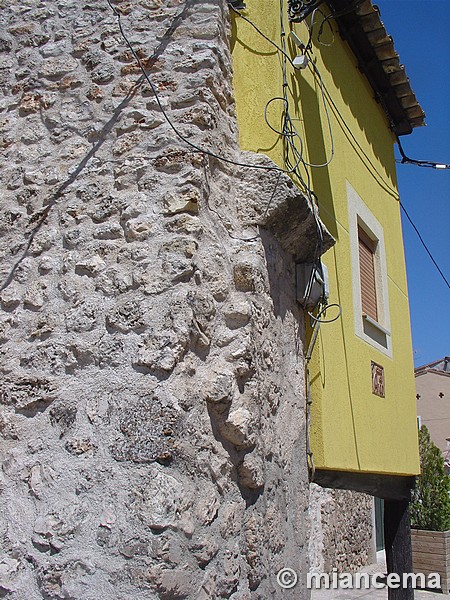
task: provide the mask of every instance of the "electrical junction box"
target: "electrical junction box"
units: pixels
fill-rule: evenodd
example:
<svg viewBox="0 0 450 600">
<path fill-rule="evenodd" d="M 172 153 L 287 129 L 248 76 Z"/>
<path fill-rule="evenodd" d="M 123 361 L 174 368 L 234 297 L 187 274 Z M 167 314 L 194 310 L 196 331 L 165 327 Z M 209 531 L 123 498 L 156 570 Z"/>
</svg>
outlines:
<svg viewBox="0 0 450 600">
<path fill-rule="evenodd" d="M 328 271 L 326 266 L 322 262 L 316 263 L 300 263 L 296 265 L 297 295 L 297 300 L 304 309 L 313 310 L 320 301 L 328 299 L 329 293 Z"/>
<path fill-rule="evenodd" d="M 292 63 L 296 69 L 301 70 L 305 69 L 308 65 L 308 59 L 306 55 L 299 55 L 294 58 Z"/>
</svg>

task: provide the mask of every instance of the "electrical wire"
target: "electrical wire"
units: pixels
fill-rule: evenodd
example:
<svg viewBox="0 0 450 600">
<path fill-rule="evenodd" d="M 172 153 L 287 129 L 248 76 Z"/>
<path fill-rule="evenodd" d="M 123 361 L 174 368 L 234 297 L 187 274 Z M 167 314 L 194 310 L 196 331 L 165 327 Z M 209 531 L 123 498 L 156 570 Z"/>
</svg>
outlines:
<svg viewBox="0 0 450 600">
<path fill-rule="evenodd" d="M 327 19 L 326 15 L 323 12 L 320 7 L 316 7 L 312 14 L 311 21 L 311 25 L 310 23 L 309 27 L 307 21 L 304 22 L 309 29 L 309 34 L 308 41 L 305 47 L 305 52 L 312 50 L 312 42 L 313 34 L 315 23 L 315 16 L 318 11 L 324 18 L 321 23 L 318 34 L 317 40 L 321 45 L 329 47 L 334 43 L 334 32 L 329 24 L 329 26 L 333 37 L 331 43 L 324 43 L 319 40 L 323 32 L 323 25 Z"/>
<path fill-rule="evenodd" d="M 294 173 L 298 166 L 302 163 L 306 166 L 317 168 L 325 167 L 329 165 L 334 156 L 334 140 L 333 136 L 330 116 L 327 107 L 323 87 L 323 81 L 320 76 L 320 83 L 322 98 L 327 120 L 331 143 L 331 147 L 330 158 L 323 163 L 319 164 L 309 163 L 302 158 L 303 152 L 303 143 L 299 134 L 289 114 L 288 108 L 289 104 L 285 97 L 274 97 L 267 102 L 264 111 L 264 118 L 270 129 L 279 135 L 284 137 L 288 136 L 295 137 L 300 141 L 301 148 L 298 153 L 291 145 L 291 151 L 298 157 L 294 164 L 292 162 L 288 173 Z M 227 3 L 231 9 L 245 21 L 251 25 L 260 35 L 274 46 L 281 54 L 284 59 L 297 71 L 297 69 L 287 52 L 285 41 L 285 37 L 284 24 L 282 27 L 282 48 L 261 31 L 256 24 L 242 14 L 232 5 L 231 0 L 227 0 Z M 282 131 L 275 128 L 269 121 L 267 113 L 270 104 L 278 99 L 284 102 L 286 115 L 285 120 L 285 126 Z M 283 76 L 283 84 L 285 90 L 287 87 L 287 78 Z"/>
<path fill-rule="evenodd" d="M 311 425 L 311 409 L 312 403 L 311 394 L 310 373 L 309 366 L 307 363 L 305 368 L 306 372 L 306 454 L 308 470 L 309 480 L 310 482 L 314 481 L 316 471 L 315 466 L 313 453 L 311 447 L 310 431 Z"/>
<path fill-rule="evenodd" d="M 337 303 L 333 303 L 331 304 L 326 304 L 319 312 L 317 316 L 315 316 L 310 312 L 308 312 L 311 321 L 322 324 L 326 324 L 335 322 L 341 317 L 343 309 L 341 305 Z M 319 318 L 323 315 L 326 315 L 326 311 L 332 307 L 338 307 L 338 314 L 334 317 L 330 319 L 323 319 Z"/>
<path fill-rule="evenodd" d="M 229 8 L 241 18 L 252 26 L 257 32 L 260 35 L 280 52 L 288 61 L 292 65 L 294 69 L 295 67 L 292 60 L 285 50 L 279 46 L 270 38 L 260 30 L 256 24 L 242 14 L 238 9 L 234 7 L 231 0 L 226 0 Z"/>
<path fill-rule="evenodd" d="M 126 35 L 121 22 L 121 15 L 112 4 L 110 0 L 106 0 L 117 19 L 119 29 L 121 34 L 137 63 L 144 77 L 148 83 L 155 98 L 159 108 L 166 121 L 177 137 L 184 143 L 192 148 L 197 152 L 211 157 L 223 162 L 234 165 L 246 168 L 251 168 L 269 171 L 282 172 L 288 174 L 291 172 L 276 166 L 263 165 L 244 163 L 227 158 L 212 151 L 202 147 L 192 142 L 178 131 L 178 130 L 168 115 L 162 104 L 156 87 L 151 80 L 140 58 Z"/>
<path fill-rule="evenodd" d="M 449 289 L 450 287 L 449 282 L 440 268 L 430 251 L 419 231 L 410 216 L 403 204 L 399 201 L 400 206 L 408 220 L 412 226 L 424 248 L 429 256 L 434 265 L 439 273 Z"/>
<path fill-rule="evenodd" d="M 417 166 L 437 169 L 442 170 L 450 169 L 450 164 L 438 163 L 433 161 L 419 160 L 409 158 L 405 153 L 402 146 L 400 139 L 398 135 L 396 135 L 397 144 L 401 155 L 402 156 L 401 160 L 397 161 L 401 164 L 412 164 Z"/>
<path fill-rule="evenodd" d="M 321 24 L 319 28 L 318 35 L 318 40 L 323 31 L 323 27 L 325 23 L 328 23 L 331 19 L 335 19 L 345 15 L 350 14 L 356 10 L 365 0 L 358 0 L 351 8 L 338 12 L 333 12 L 329 15 L 325 17 Z M 321 11 L 322 15 L 324 13 Z"/>
<path fill-rule="evenodd" d="M 341 127 L 345 130 L 366 161 L 366 166 L 368 170 L 372 169 L 373 173 L 371 173 L 373 177 L 378 176 L 380 185 L 382 184 L 385 190 L 398 199 L 398 191 L 387 182 L 386 182 L 381 174 L 373 163 L 371 159 L 359 143 L 351 129 L 347 123 L 345 118 L 340 111 L 324 82 L 323 84 L 323 88 L 327 101 L 333 112 L 333 113 L 340 123 Z M 308 53 L 309 62 L 308 63 L 308 67 L 312 73 L 319 77 L 319 72 L 310 53 Z"/>
<path fill-rule="evenodd" d="M 285 57 L 286 51 L 286 34 L 283 15 L 284 7 L 284 0 L 280 0 L 280 15 L 281 43 L 284 51 L 282 63 L 283 87 L 283 99 L 285 106 L 283 125 L 283 139 L 285 143 L 285 160 L 286 166 L 294 172 L 304 189 L 310 202 L 310 207 L 315 220 L 317 235 L 317 240 L 314 255 L 314 267 L 311 274 L 310 285 L 314 279 L 317 268 L 317 262 L 322 254 L 323 242 L 323 228 L 318 215 L 318 208 L 317 197 L 312 190 L 311 185 L 311 178 L 306 164 L 301 153 L 295 145 L 295 137 L 299 137 L 291 118 L 289 112 L 288 84 L 287 79 L 287 62 Z M 298 167 L 302 163 L 306 177 L 306 182 L 301 173 Z M 291 160 L 291 154 L 296 163 L 294 165 Z M 293 131 L 296 135 L 292 135 Z"/>
</svg>

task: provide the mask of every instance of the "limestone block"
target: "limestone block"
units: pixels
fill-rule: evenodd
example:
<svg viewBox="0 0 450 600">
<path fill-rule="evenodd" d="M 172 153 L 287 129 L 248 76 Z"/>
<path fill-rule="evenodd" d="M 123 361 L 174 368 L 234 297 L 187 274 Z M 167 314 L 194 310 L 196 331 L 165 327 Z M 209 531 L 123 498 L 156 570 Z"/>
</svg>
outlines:
<svg viewBox="0 0 450 600">
<path fill-rule="evenodd" d="M 153 162 L 154 167 L 159 171 L 170 174 L 179 173 L 183 169 L 191 166 L 196 167 L 200 167 L 204 165 L 204 157 L 199 154 L 192 153 L 184 149 L 171 147 L 165 150 L 164 153 L 157 157 Z"/>
<path fill-rule="evenodd" d="M 124 135 L 120 137 L 114 145 L 113 154 L 117 157 L 129 152 L 134 148 L 140 144 L 142 137 L 139 132 L 135 131 Z"/>
<path fill-rule="evenodd" d="M 98 65 L 93 69 L 91 73 L 91 77 L 94 83 L 101 84 L 105 84 L 109 82 L 113 79 L 115 69 L 112 63 L 107 62 Z"/>
<path fill-rule="evenodd" d="M 263 487 L 265 481 L 263 463 L 262 459 L 256 453 L 246 454 L 242 463 L 238 468 L 239 482 L 245 487 L 256 489 Z"/>
<path fill-rule="evenodd" d="M 30 470 L 28 482 L 29 487 L 34 496 L 41 499 L 43 492 L 43 488 L 53 479 L 54 475 L 54 471 L 49 467 L 45 467 L 40 464 L 35 464 Z"/>
<path fill-rule="evenodd" d="M 29 308 L 32 310 L 39 310 L 43 307 L 47 300 L 47 294 L 46 292 L 47 286 L 44 280 L 33 284 L 26 289 L 23 300 L 24 304 L 24 307 Z"/>
<path fill-rule="evenodd" d="M 40 50 L 41 55 L 45 58 L 62 56 L 60 55 L 64 54 L 68 50 L 68 46 L 66 40 L 61 40 L 54 43 L 48 43 L 43 46 Z"/>
<path fill-rule="evenodd" d="M 92 295 L 95 289 L 95 285 L 90 277 L 80 277 L 79 275 L 83 274 L 87 271 L 82 271 L 78 273 L 80 274 L 70 273 L 61 278 L 58 284 L 58 288 L 63 299 L 68 302 L 75 303 L 79 302 Z M 84 265 L 84 260 L 82 264 Z"/>
<path fill-rule="evenodd" d="M 251 306 L 246 299 L 233 298 L 233 299 L 222 307 L 222 312 L 224 316 L 227 327 L 231 329 L 236 329 L 247 325 L 251 316 Z"/>
<path fill-rule="evenodd" d="M 202 534 L 196 538 L 190 547 L 190 551 L 194 556 L 198 562 L 203 569 L 214 557 L 217 553 L 219 549 L 218 543 L 216 541 L 212 536 L 206 534 Z"/>
<path fill-rule="evenodd" d="M 18 306 L 21 303 L 23 295 L 23 287 L 13 283 L 8 286 L 8 287 L 1 291 L 0 296 L 0 301 L 3 307 L 8 310 L 12 310 Z"/>
<path fill-rule="evenodd" d="M 183 485 L 177 478 L 162 471 L 152 468 L 149 474 L 149 481 L 142 493 L 142 497 L 136 501 L 136 509 L 141 520 L 149 527 L 157 531 L 161 531 L 168 528 L 176 528 L 178 524 L 181 509 L 185 503 L 185 491 Z"/>
<path fill-rule="evenodd" d="M 155 227 L 154 217 L 150 215 L 140 215 L 137 217 L 126 221 L 124 228 L 127 241 L 142 241 L 148 238 L 152 233 Z"/>
<path fill-rule="evenodd" d="M 168 231 L 172 231 L 176 233 L 191 235 L 198 237 L 203 231 L 203 227 L 200 221 L 196 216 L 192 216 L 188 214 L 181 214 L 177 216 L 172 220 L 166 222 L 165 226 Z"/>
<path fill-rule="evenodd" d="M 15 592 L 16 588 L 14 581 L 19 573 L 20 571 L 20 561 L 16 559 L 8 557 L 7 555 L 3 555 L 0 559 L 0 589 L 6 596 Z"/>
<path fill-rule="evenodd" d="M 115 296 L 126 292 L 133 287 L 133 275 L 123 268 L 111 267 L 104 271 L 96 278 L 95 285 L 96 290 L 102 291 L 106 296 Z"/>
<path fill-rule="evenodd" d="M 200 523 L 203 525 L 209 525 L 216 518 L 220 505 L 219 495 L 215 486 L 204 482 L 201 489 L 195 504 L 195 515 Z"/>
<path fill-rule="evenodd" d="M 118 460 L 126 460 L 138 463 L 148 463 L 160 460 L 164 465 L 173 459 L 176 448 L 175 441 L 180 418 L 179 411 L 172 406 L 167 405 L 156 396 L 145 396 L 134 401 L 128 403 L 127 407 L 120 415 L 119 427 L 122 437 L 116 439 L 111 449 L 113 456 Z"/>
<path fill-rule="evenodd" d="M 97 227 L 94 231 L 94 238 L 101 239 L 117 239 L 123 237 L 123 230 L 119 223 L 108 223 L 107 224 L 103 224 Z"/>
<path fill-rule="evenodd" d="M 243 225 L 257 224 L 270 231 L 278 240 L 285 251 L 292 255 L 297 262 L 306 262 L 314 257 L 319 237 L 319 227 L 322 233 L 322 253 L 334 245 L 334 240 L 318 217 L 318 210 L 313 200 L 299 190 L 289 176 L 281 174 L 277 184 L 277 193 L 273 197 L 273 192 L 275 180 L 273 172 L 267 171 L 258 171 L 247 169 L 237 187 L 242 191 L 237 196 L 246 200 L 240 204 L 239 216 Z M 267 157 L 249 152 L 244 153 L 248 160 L 256 160 L 260 164 L 273 165 L 272 161 Z"/>
<path fill-rule="evenodd" d="M 0 41 L 0 52 L 8 52 L 12 50 L 13 44 L 11 38 L 1 36 Z"/>
<path fill-rule="evenodd" d="M 47 79 L 51 79 L 60 78 L 64 75 L 73 71 L 77 68 L 78 64 L 79 63 L 75 60 L 67 57 L 63 59 L 59 58 L 50 58 L 44 61 L 39 68 L 38 75 Z"/>
<path fill-rule="evenodd" d="M 42 254 L 42 252 L 49 250 L 58 238 L 58 233 L 56 229 L 50 229 L 48 230 L 42 230 L 38 231 L 34 237 L 30 246 L 30 253 L 36 256 Z"/>
<path fill-rule="evenodd" d="M 194 215 L 198 213 L 199 192 L 193 188 L 180 193 L 168 192 L 164 198 L 164 210 L 163 214 L 166 216 L 170 216 L 184 212 L 194 214 Z"/>
<path fill-rule="evenodd" d="M 87 213 L 96 224 L 104 221 L 110 217 L 122 211 L 125 203 L 125 199 L 108 194 L 102 190 L 94 186 L 89 186 L 84 190 L 80 190 L 78 193 L 83 200 L 85 196 L 89 197 L 96 196 L 96 202 L 87 207 Z"/>
<path fill-rule="evenodd" d="M 112 330 L 118 330 L 124 333 L 134 330 L 143 328 L 144 324 L 142 307 L 137 300 L 124 300 L 116 305 L 106 316 L 106 326 Z"/>
<path fill-rule="evenodd" d="M 71 454 L 78 456 L 89 452 L 94 453 L 97 448 L 97 444 L 88 438 L 76 438 L 68 440 L 65 444 L 65 449 Z"/>
<path fill-rule="evenodd" d="M 50 417 L 50 421 L 53 426 L 59 426 L 60 430 L 60 438 L 71 428 L 75 421 L 77 413 L 77 407 L 75 403 L 69 403 L 64 401 L 62 402 L 55 402 L 51 407 L 49 413 Z"/>
<path fill-rule="evenodd" d="M 75 274 L 82 276 L 94 277 L 105 268 L 105 263 L 100 256 L 93 256 L 92 258 L 88 258 L 78 261 L 75 266 Z"/>
<path fill-rule="evenodd" d="M 196 252 L 198 247 L 198 243 L 194 239 L 187 237 L 177 236 L 163 243 L 160 248 L 159 253 L 160 256 L 166 257 L 171 254 L 178 255 L 183 255 L 187 258 L 192 258 Z"/>
<path fill-rule="evenodd" d="M 148 574 L 149 579 L 152 583 L 158 593 L 159 597 L 163 600 L 182 600 L 189 597 L 193 591 L 193 585 L 191 582 L 191 575 L 187 569 L 171 569 L 163 568 L 158 565 L 149 569 Z"/>
<path fill-rule="evenodd" d="M 26 369 L 34 369 L 60 375 L 77 367 L 77 361 L 71 348 L 61 342 L 53 341 L 45 342 L 36 344 L 32 347 L 28 346 L 27 349 L 20 354 L 20 366 Z M 30 408 L 34 411 L 47 408 L 39 403 L 36 405 L 32 404 Z"/>
<path fill-rule="evenodd" d="M 185 123 L 194 124 L 198 126 L 202 129 L 211 129 L 215 127 L 217 121 L 214 112 L 207 106 L 202 107 L 196 107 L 192 108 L 184 113 L 180 120 Z"/>
<path fill-rule="evenodd" d="M 237 588 L 239 581 L 240 573 L 237 548 L 225 548 L 222 552 L 220 557 L 215 565 L 215 569 L 217 570 L 216 587 L 216 592 L 218 597 L 226 595 L 231 595 Z"/>
<path fill-rule="evenodd" d="M 254 445 L 254 427 L 255 427 L 253 415 L 244 406 L 230 412 L 220 429 L 222 436 L 235 446 L 243 448 L 248 448 Z"/>
<path fill-rule="evenodd" d="M 237 290 L 245 292 L 255 291 L 255 287 L 254 276 L 255 278 L 254 268 L 252 264 L 244 262 L 240 262 L 234 266 L 233 273 L 234 282 Z"/>
<path fill-rule="evenodd" d="M 70 331 L 82 332 L 92 330 L 96 325 L 98 317 L 102 310 L 102 301 L 93 297 L 87 299 L 65 313 L 65 318 L 66 328 Z"/>
<path fill-rule="evenodd" d="M 170 281 L 174 283 L 179 282 L 188 282 L 194 274 L 194 266 L 192 260 L 186 258 L 182 256 L 169 254 L 168 256 L 164 257 L 161 264 L 162 270 Z"/>
<path fill-rule="evenodd" d="M 162 372 L 170 373 L 185 354 L 188 346 L 189 340 L 187 335 L 177 335 L 173 332 L 149 335 L 141 341 L 141 345 L 138 356 L 135 362 L 136 366 L 143 366 L 156 374 Z"/>
<path fill-rule="evenodd" d="M 209 402 L 216 404 L 226 402 L 231 403 L 233 394 L 236 384 L 236 380 L 233 372 L 229 370 L 222 370 L 224 371 L 219 371 L 212 374 L 210 379 L 205 386 L 205 399 Z"/>
<path fill-rule="evenodd" d="M 18 429 L 16 425 L 13 421 L 12 415 L 5 411 L 0 410 L 0 435 L 3 439 L 8 440 L 19 440 L 19 433 Z M 0 485 L 0 491 L 1 489 L 1 483 Z"/>
<path fill-rule="evenodd" d="M 0 383 L 0 400 L 2 404 L 13 407 L 16 412 L 27 414 L 31 414 L 45 410 L 56 398 L 56 392 L 54 384 L 49 379 L 31 376 L 22 378 L 16 377 L 12 381 L 5 378 Z"/>
</svg>

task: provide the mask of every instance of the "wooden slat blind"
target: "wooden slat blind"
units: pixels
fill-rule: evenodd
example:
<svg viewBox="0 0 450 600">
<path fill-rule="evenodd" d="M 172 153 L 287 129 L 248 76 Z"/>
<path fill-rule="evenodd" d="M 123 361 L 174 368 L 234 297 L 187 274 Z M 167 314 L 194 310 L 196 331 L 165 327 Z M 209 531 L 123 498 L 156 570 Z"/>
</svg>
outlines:
<svg viewBox="0 0 450 600">
<path fill-rule="evenodd" d="M 375 248 L 375 244 L 359 226 L 358 229 L 359 254 L 360 270 L 361 293 L 362 307 L 362 312 L 377 321 L 378 319 L 377 302 L 375 272 L 375 258 L 374 254 Z"/>
</svg>

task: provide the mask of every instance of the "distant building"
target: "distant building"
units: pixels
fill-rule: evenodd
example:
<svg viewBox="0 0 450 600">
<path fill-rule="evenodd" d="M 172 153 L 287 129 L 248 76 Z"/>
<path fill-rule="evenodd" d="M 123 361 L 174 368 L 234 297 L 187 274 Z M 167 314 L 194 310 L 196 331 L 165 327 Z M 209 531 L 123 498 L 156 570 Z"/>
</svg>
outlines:
<svg viewBox="0 0 450 600">
<path fill-rule="evenodd" d="M 424 425 L 429 429 L 432 440 L 441 450 L 447 463 L 450 457 L 450 357 L 447 356 L 438 360 L 415 369 L 417 411 L 419 426 Z"/>
</svg>

